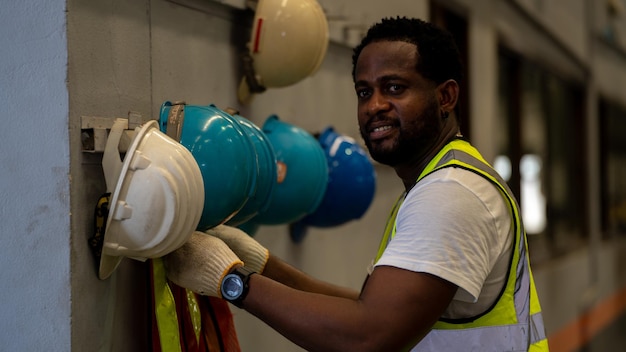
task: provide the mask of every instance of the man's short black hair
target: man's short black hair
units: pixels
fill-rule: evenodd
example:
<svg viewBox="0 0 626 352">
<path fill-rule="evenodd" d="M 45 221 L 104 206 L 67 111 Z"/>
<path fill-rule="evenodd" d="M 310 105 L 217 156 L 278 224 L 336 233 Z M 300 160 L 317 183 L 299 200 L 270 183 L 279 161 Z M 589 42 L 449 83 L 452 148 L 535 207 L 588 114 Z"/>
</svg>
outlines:
<svg viewBox="0 0 626 352">
<path fill-rule="evenodd" d="M 354 47 L 352 59 L 352 75 L 354 81 L 357 61 L 364 47 L 373 42 L 388 41 L 403 41 L 417 45 L 418 59 L 416 69 L 422 76 L 439 84 L 453 78 L 460 85 L 463 74 L 463 67 L 458 49 L 452 35 L 445 30 L 438 27 L 433 24 L 419 19 L 402 17 L 395 18 L 384 18 L 379 22 L 370 27 L 366 35 L 358 46 Z"/>
</svg>

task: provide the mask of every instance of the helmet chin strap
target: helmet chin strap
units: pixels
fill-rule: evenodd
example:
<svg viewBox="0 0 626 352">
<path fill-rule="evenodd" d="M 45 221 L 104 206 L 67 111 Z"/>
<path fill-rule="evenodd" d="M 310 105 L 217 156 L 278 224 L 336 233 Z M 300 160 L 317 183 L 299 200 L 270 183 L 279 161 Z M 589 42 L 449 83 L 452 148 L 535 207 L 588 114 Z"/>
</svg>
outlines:
<svg viewBox="0 0 626 352">
<path fill-rule="evenodd" d="M 260 93 L 264 92 L 267 88 L 262 84 L 256 74 L 253 66 L 254 60 L 250 54 L 247 52 L 242 55 L 243 69 L 245 80 L 251 93 Z"/>
<path fill-rule="evenodd" d="M 109 214 L 109 205 L 111 197 L 111 193 L 107 192 L 100 197 L 97 202 L 94 213 L 94 234 L 90 237 L 88 242 L 93 255 L 96 261 L 96 271 L 99 271 L 100 267 L 100 262 L 104 240 L 104 235 L 106 228 L 107 219 Z"/>
</svg>

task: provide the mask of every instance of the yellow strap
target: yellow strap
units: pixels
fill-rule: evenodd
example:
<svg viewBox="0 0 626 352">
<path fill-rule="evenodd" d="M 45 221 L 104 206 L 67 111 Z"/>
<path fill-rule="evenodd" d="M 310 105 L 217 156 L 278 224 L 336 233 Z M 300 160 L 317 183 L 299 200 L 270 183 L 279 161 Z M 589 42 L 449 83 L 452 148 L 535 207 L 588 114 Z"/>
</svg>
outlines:
<svg viewBox="0 0 626 352">
<path fill-rule="evenodd" d="M 180 352 L 181 348 L 178 321 L 174 297 L 167 283 L 165 271 L 162 259 L 153 259 L 153 273 L 152 271 L 154 286 L 155 308 L 155 312 L 159 333 L 159 337 L 162 351 L 173 352 Z"/>
<path fill-rule="evenodd" d="M 386 225 L 384 230 L 383 237 L 380 243 L 379 248 L 375 260 L 376 263 L 380 258 L 385 250 L 387 246 L 389 241 L 393 238 L 394 232 L 395 222 L 397 215 L 399 209 L 406 195 L 406 192 L 403 192 L 398 198 L 395 203 L 388 217 Z"/>
<path fill-rule="evenodd" d="M 200 337 L 202 328 L 201 314 L 199 305 L 195 295 L 191 290 L 185 289 L 187 298 L 187 303 L 192 323 L 196 338 L 196 341 L 199 345 L 200 341 Z"/>
</svg>

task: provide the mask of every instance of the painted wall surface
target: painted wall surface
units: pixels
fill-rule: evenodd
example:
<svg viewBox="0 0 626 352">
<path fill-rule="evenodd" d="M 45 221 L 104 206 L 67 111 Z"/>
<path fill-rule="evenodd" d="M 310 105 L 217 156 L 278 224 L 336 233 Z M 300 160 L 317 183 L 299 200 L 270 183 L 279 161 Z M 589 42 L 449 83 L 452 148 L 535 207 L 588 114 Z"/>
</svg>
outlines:
<svg viewBox="0 0 626 352">
<path fill-rule="evenodd" d="M 3 49 L 0 58 L 0 97 L 3 102 L 0 133 L 0 277 L 0 301 L 2 305 L 0 324 L 0 349 L 6 351 L 70 351 L 70 222 L 68 116 L 68 94 L 66 86 L 67 49 L 64 0 L 36 1 L 28 0 L 3 3 L 0 12 L 0 45 Z"/>
<path fill-rule="evenodd" d="M 469 11 L 468 20 L 468 40 L 469 56 L 467 66 L 470 73 L 468 78 L 470 107 L 470 116 L 480 118 L 471 123 L 472 144 L 481 151 L 486 160 L 494 160 L 497 153 L 498 138 L 502 138 L 496 129 L 498 116 L 496 116 L 497 104 L 495 97 L 497 97 L 498 82 L 497 71 L 492 68 L 497 67 L 498 53 L 498 38 L 496 34 L 494 16 L 488 11 L 475 11 Z M 489 8 L 491 0 L 477 0 L 474 4 L 476 8 Z M 473 79 L 473 77 L 480 77 L 480 79 Z"/>
<path fill-rule="evenodd" d="M 68 86 L 70 94 L 70 138 L 72 169 L 72 307 L 72 350 L 131 351 L 145 350 L 148 342 L 147 315 L 147 277 L 143 263 L 130 260 L 124 261 L 116 274 L 107 281 L 100 281 L 96 275 L 94 258 L 88 246 L 88 238 L 94 235 L 94 211 L 98 197 L 106 191 L 101 164 L 101 154 L 83 153 L 81 141 L 81 116 L 126 117 L 129 110 L 134 110 L 148 118 L 151 113 L 151 75 L 149 22 L 149 2 L 121 1 L 106 2 L 78 1 L 67 1 L 68 49 Z"/>
<path fill-rule="evenodd" d="M 589 6 L 590 1 L 584 0 L 550 0 L 546 1 L 524 0 L 515 0 L 519 5 L 529 13 L 540 26 L 544 28 L 552 35 L 557 38 L 559 43 L 565 47 L 577 58 L 584 61 L 588 61 L 589 55 L 589 45 L 588 34 L 590 29 L 589 22 L 592 15 L 591 11 L 596 10 L 601 10 L 601 2 L 594 1 L 597 6 Z"/>
</svg>

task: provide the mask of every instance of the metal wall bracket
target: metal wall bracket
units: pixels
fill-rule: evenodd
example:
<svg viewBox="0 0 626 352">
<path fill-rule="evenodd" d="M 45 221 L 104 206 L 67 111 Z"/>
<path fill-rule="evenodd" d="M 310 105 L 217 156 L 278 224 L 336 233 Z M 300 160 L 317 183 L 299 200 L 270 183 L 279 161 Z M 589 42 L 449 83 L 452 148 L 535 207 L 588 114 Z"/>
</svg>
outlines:
<svg viewBox="0 0 626 352">
<path fill-rule="evenodd" d="M 89 153 L 103 153 L 111 127 L 112 127 L 116 117 L 81 116 L 81 133 L 82 151 Z M 130 111 L 127 117 L 122 119 L 127 120 L 127 125 L 120 141 L 119 148 L 121 152 L 125 152 L 129 146 L 134 134 L 134 129 L 143 123 L 142 115 L 137 112 Z"/>
</svg>

